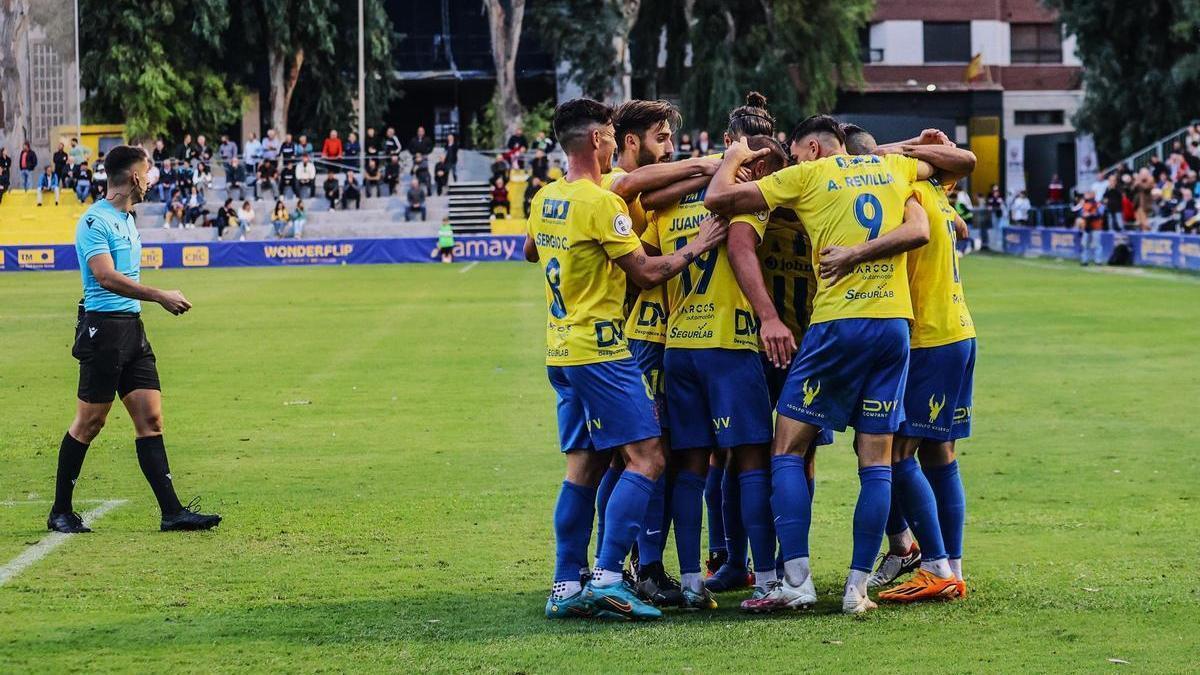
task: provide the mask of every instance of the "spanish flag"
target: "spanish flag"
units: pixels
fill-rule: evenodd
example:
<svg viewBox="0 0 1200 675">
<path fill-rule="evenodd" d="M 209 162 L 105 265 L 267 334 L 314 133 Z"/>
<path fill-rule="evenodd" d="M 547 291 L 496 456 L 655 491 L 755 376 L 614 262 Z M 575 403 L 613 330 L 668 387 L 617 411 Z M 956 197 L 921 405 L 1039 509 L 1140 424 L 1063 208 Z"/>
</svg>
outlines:
<svg viewBox="0 0 1200 675">
<path fill-rule="evenodd" d="M 985 71 L 982 62 L 982 53 L 975 54 L 964 71 L 964 82 L 968 83 L 980 76 Z"/>
</svg>

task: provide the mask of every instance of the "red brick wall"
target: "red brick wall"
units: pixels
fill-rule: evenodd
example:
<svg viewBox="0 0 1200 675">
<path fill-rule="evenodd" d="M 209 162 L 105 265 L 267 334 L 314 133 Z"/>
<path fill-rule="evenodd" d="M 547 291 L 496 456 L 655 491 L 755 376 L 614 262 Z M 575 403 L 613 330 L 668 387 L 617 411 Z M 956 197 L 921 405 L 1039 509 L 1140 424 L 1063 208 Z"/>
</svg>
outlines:
<svg viewBox="0 0 1200 675">
<path fill-rule="evenodd" d="M 935 0 L 923 3 L 906 0 L 878 0 L 874 21 L 897 20 L 958 21 L 981 20 L 994 20 L 1014 22 L 1054 22 L 1057 14 L 1044 8 L 1038 0 Z"/>
</svg>

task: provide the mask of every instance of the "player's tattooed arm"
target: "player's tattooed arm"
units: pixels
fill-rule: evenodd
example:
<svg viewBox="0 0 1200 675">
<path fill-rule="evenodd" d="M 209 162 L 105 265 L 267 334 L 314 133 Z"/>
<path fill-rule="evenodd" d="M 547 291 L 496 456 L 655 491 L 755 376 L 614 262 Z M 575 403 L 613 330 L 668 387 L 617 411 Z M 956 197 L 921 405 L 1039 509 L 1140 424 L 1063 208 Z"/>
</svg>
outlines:
<svg viewBox="0 0 1200 675">
<path fill-rule="evenodd" d="M 162 290 L 142 284 L 115 270 L 113 259 L 109 253 L 92 256 L 87 262 L 88 266 L 99 285 L 103 288 L 122 297 L 157 303 L 173 315 L 180 315 L 189 310 L 192 306 L 179 290 Z"/>
<path fill-rule="evenodd" d="M 919 247 L 928 243 L 930 234 L 928 218 L 920 202 L 910 195 L 905 205 L 905 218 L 900 227 L 874 239 L 851 247 L 827 246 L 820 251 L 819 275 L 831 284 L 835 283 L 847 275 L 859 264 L 873 260 L 890 257 Z"/>
<path fill-rule="evenodd" d="M 768 209 L 768 205 L 759 188 L 754 182 L 739 182 L 739 170 L 753 161 L 770 153 L 772 148 L 766 147 L 756 151 L 749 148 L 745 141 L 739 140 L 731 144 L 726 150 L 721 164 L 712 178 L 707 189 L 704 204 L 711 212 L 732 217 L 744 213 L 754 213 Z"/>
<path fill-rule="evenodd" d="M 759 336 L 767 356 L 776 367 L 787 367 L 796 350 L 795 337 L 782 321 L 766 287 L 756 249 L 760 242 L 758 235 L 749 223 L 736 222 L 731 224 L 727 244 L 729 258 L 736 280 L 761 322 Z"/>
<path fill-rule="evenodd" d="M 640 247 L 634 251 L 615 259 L 616 264 L 626 272 L 627 278 L 642 289 L 654 288 L 678 274 L 695 260 L 696 256 L 717 247 L 725 240 L 729 227 L 728 220 L 715 216 L 709 216 L 700 223 L 699 233 L 684 247 L 668 255 L 653 255 L 659 251 L 650 246 L 652 253 L 648 253 L 646 247 Z"/>
<path fill-rule="evenodd" d="M 539 260 L 539 255 L 534 241 L 531 235 L 527 235 L 523 245 L 523 253 L 526 261 L 533 263 L 537 263 Z"/>
<path fill-rule="evenodd" d="M 711 176 L 719 163 L 718 159 L 692 158 L 675 162 L 661 162 L 640 167 L 628 173 L 615 177 L 611 185 L 611 190 L 630 204 L 640 195 L 670 186 L 689 178 Z M 645 206 L 645 201 L 643 196 L 643 206 Z"/>
</svg>

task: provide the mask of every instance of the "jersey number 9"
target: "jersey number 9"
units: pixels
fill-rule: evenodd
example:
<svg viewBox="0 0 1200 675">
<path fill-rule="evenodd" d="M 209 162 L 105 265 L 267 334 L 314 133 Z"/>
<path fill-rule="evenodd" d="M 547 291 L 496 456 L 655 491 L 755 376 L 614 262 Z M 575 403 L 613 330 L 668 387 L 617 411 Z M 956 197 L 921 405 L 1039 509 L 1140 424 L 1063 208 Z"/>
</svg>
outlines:
<svg viewBox="0 0 1200 675">
<path fill-rule="evenodd" d="M 855 216 L 859 224 L 868 230 L 868 236 L 867 241 L 871 241 L 879 235 L 883 222 L 882 206 L 879 200 L 874 194 L 864 193 L 858 196 L 854 205 Z M 870 213 L 868 214 L 868 205 Z"/>
</svg>

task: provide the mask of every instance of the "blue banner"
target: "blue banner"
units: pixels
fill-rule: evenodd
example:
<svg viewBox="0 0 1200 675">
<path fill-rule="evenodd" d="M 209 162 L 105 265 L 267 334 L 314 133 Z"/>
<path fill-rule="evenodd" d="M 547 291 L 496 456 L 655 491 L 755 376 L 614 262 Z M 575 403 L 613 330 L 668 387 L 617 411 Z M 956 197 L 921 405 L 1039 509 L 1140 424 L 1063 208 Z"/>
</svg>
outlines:
<svg viewBox="0 0 1200 675">
<path fill-rule="evenodd" d="M 400 263 L 440 262 L 435 237 L 418 238 L 302 240 L 278 240 L 251 242 L 163 243 L 144 243 L 142 249 L 142 268 L 177 268 Z M 78 270 L 77 256 L 73 245 L 0 246 L 0 271 L 47 270 Z M 489 236 L 458 236 L 454 250 L 454 259 L 462 261 L 488 261 L 523 260 L 523 236 Z"/>
<path fill-rule="evenodd" d="M 1101 234 L 1102 259 L 1107 260 L 1118 243 L 1128 245 L 1132 251 L 1134 265 L 1200 270 L 1200 235 L 1187 235 L 1170 233 L 1114 232 L 1104 230 Z M 1079 230 L 1056 228 L 1028 228 L 1010 227 L 1004 229 L 1002 239 L 1004 253 L 1027 257 L 1045 256 L 1076 260 L 1080 259 L 1084 237 Z"/>
</svg>

